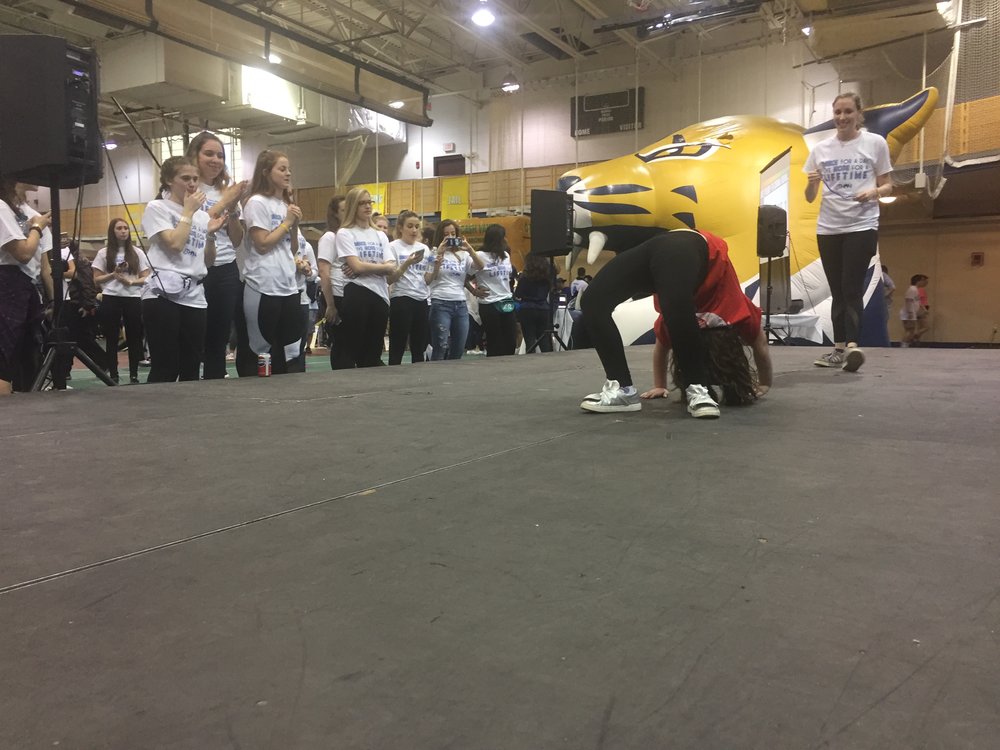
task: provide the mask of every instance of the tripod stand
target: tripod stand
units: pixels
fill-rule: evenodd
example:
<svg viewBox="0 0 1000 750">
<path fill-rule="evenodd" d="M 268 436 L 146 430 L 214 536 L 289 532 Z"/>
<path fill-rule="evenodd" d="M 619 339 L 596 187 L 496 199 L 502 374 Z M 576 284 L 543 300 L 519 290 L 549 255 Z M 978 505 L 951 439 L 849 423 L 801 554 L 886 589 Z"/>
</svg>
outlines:
<svg viewBox="0 0 1000 750">
<path fill-rule="evenodd" d="M 774 259 L 770 257 L 767 260 L 767 280 L 763 329 L 768 343 L 774 343 L 784 345 L 788 342 L 771 327 L 771 310 L 773 289 L 772 280 L 772 266 Z"/>
<path fill-rule="evenodd" d="M 557 305 L 550 302 L 549 317 L 549 324 L 548 328 L 541 332 L 532 344 L 526 347 L 525 353 L 529 354 L 535 351 L 541 341 L 547 336 L 552 336 L 565 352 L 570 349 L 560 336 L 558 332 L 559 325 L 554 322 L 554 316 Z M 551 276 L 553 280 L 557 277 L 555 264 L 553 258 L 549 256 Z"/>
<path fill-rule="evenodd" d="M 53 173 L 49 183 L 51 198 L 51 232 L 54 239 L 50 263 L 53 286 L 53 303 L 52 328 L 46 338 L 46 353 L 39 371 L 31 387 L 31 391 L 39 391 L 50 376 L 54 390 L 66 390 L 66 376 L 61 364 L 68 358 L 76 357 L 107 385 L 112 386 L 117 385 L 107 372 L 100 367 L 68 337 L 68 329 L 64 326 L 62 318 L 63 300 L 63 263 L 61 249 L 55 247 L 55 238 L 60 237 L 61 232 L 59 184 L 58 173 Z M 57 362 L 60 366 L 53 368 Z"/>
</svg>

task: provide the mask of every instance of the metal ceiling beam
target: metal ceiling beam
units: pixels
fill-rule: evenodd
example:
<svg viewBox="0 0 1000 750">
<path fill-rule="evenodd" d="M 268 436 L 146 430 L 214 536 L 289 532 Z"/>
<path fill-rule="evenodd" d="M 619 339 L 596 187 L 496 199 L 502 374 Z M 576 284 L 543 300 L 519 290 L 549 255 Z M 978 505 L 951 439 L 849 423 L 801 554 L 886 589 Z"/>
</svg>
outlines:
<svg viewBox="0 0 1000 750">
<path fill-rule="evenodd" d="M 462 20 L 441 12 L 419 0 L 407 0 L 407 5 L 418 9 L 426 15 L 449 25 L 457 29 L 480 45 L 492 51 L 511 65 L 519 68 L 524 65 L 524 60 L 513 55 L 501 45 L 494 43 L 470 30 Z"/>
<path fill-rule="evenodd" d="M 470 72 L 474 72 L 469 62 L 456 59 L 439 51 L 432 44 L 423 44 L 413 41 L 409 34 L 399 34 L 401 46 L 406 47 L 408 52 L 432 56 L 445 63 L 461 67 Z M 345 16 L 359 23 L 367 25 L 371 29 L 379 29 L 392 30 L 391 27 L 378 23 L 363 13 L 336 0 L 322 0 L 322 4 L 328 8 L 331 13 Z"/>
<path fill-rule="evenodd" d="M 535 22 L 514 8 L 505 0 L 493 0 L 494 4 L 508 13 L 516 17 L 519 23 L 537 34 L 551 44 L 577 60 L 582 60 L 585 56 L 577 49 L 549 29 Z"/>
<path fill-rule="evenodd" d="M 664 60 L 640 43 L 636 37 L 622 30 L 612 32 L 618 37 L 624 41 L 639 53 L 656 64 L 674 72 L 673 68 Z M 591 0 L 572 0 L 576 5 L 596 20 L 606 19 L 610 16 L 606 13 Z"/>
</svg>

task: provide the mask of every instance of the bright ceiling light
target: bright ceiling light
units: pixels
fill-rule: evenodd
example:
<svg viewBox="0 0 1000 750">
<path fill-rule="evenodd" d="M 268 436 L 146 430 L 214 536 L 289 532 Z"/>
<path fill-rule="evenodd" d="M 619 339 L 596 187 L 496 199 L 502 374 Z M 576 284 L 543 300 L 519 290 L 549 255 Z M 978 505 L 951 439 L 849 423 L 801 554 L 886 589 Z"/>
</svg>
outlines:
<svg viewBox="0 0 1000 750">
<path fill-rule="evenodd" d="M 281 64 L 282 58 L 278 55 L 274 53 L 270 53 L 267 58 L 269 63 L 276 64 Z"/>
<path fill-rule="evenodd" d="M 520 89 L 520 84 L 512 71 L 505 76 L 500 85 L 501 90 L 507 93 L 514 93 Z"/>
<path fill-rule="evenodd" d="M 104 148 L 108 151 L 115 150 L 118 146 L 116 142 L 112 140 L 109 140 L 104 142 Z"/>
<path fill-rule="evenodd" d="M 811 35 L 812 31 L 812 27 L 810 26 L 804 26 L 802 29 L 803 36 L 804 35 L 808 37 Z"/>
<path fill-rule="evenodd" d="M 480 0 L 480 7 L 472 14 L 471 18 L 474 23 L 481 27 L 487 27 L 494 23 L 495 20 L 495 16 L 486 5 L 486 0 Z"/>
<path fill-rule="evenodd" d="M 404 107 L 404 102 L 400 100 L 396 100 L 389 102 L 388 107 L 395 109 L 400 109 Z"/>
</svg>

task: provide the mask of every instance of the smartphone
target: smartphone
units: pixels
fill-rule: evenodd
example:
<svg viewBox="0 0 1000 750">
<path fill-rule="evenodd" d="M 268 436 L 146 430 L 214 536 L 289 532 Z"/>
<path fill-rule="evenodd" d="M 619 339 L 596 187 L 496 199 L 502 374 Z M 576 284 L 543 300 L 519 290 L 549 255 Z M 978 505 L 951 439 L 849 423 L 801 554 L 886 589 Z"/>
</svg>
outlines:
<svg viewBox="0 0 1000 750">
<path fill-rule="evenodd" d="M 445 241 L 447 247 L 462 247 L 462 239 L 459 237 L 447 237 Z"/>
</svg>

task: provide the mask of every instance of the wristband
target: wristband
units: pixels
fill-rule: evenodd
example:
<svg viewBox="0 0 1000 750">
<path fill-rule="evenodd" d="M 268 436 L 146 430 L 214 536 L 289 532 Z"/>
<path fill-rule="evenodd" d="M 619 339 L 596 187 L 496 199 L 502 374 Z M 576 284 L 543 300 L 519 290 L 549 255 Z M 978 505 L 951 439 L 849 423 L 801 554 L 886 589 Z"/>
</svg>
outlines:
<svg viewBox="0 0 1000 750">
<path fill-rule="evenodd" d="M 42 236 L 43 232 L 43 231 L 39 226 L 35 224 L 31 224 L 28 228 L 27 232 L 29 233 L 33 230 L 37 231 L 40 237 Z"/>
<path fill-rule="evenodd" d="M 182 217 L 178 220 L 178 224 L 185 223 L 190 224 L 191 222 L 191 218 L 187 217 Z"/>
</svg>

